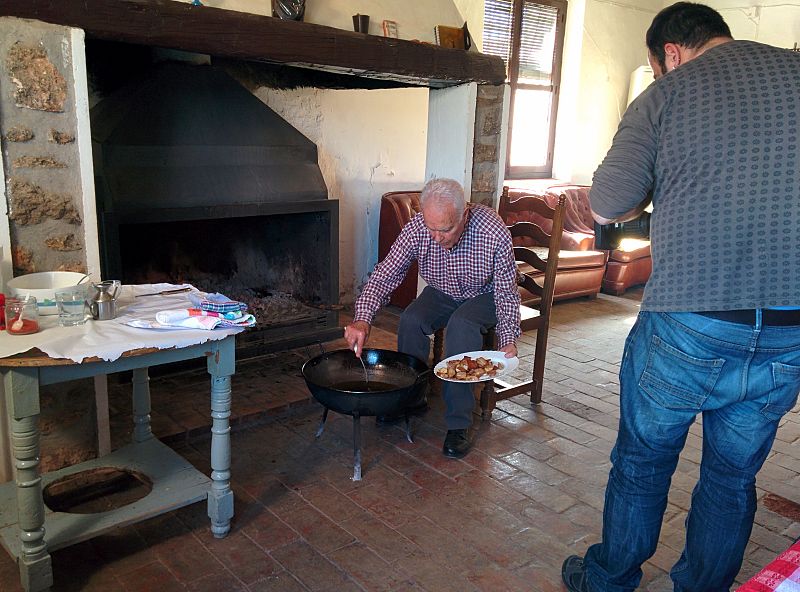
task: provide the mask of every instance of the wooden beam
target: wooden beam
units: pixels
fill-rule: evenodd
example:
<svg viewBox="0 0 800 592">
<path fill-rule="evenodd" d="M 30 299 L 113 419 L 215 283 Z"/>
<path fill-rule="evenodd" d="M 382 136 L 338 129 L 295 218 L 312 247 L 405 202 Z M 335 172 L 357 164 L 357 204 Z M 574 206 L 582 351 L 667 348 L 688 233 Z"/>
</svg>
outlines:
<svg viewBox="0 0 800 592">
<path fill-rule="evenodd" d="M 471 82 L 501 85 L 505 80 L 505 69 L 501 58 L 462 50 L 444 48 L 429 44 L 356 33 L 325 26 L 166 0 L 3 0 L 0 4 L 0 15 L 36 20 L 83 29 L 90 38 L 176 49 L 238 59 L 270 62 L 374 78 L 397 80 L 410 85 L 441 87 Z"/>
</svg>

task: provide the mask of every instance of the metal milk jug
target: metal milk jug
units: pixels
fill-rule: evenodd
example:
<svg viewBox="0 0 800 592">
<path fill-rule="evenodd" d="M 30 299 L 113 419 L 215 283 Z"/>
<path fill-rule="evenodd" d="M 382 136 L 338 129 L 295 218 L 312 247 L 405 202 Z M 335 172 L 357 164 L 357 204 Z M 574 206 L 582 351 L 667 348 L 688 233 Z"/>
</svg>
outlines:
<svg viewBox="0 0 800 592">
<path fill-rule="evenodd" d="M 116 318 L 117 298 L 121 285 L 120 280 L 107 280 L 97 283 L 92 283 L 92 286 L 96 291 L 92 299 L 88 303 L 92 315 L 95 320 L 110 320 Z"/>
</svg>

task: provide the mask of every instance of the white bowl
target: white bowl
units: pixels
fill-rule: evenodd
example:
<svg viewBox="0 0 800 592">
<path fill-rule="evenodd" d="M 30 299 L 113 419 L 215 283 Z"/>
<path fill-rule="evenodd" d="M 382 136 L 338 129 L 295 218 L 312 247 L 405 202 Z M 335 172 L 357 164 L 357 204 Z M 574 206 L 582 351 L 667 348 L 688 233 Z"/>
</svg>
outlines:
<svg viewBox="0 0 800 592">
<path fill-rule="evenodd" d="M 30 295 L 36 297 L 40 315 L 54 315 L 58 314 L 57 306 L 55 300 L 55 291 L 86 291 L 89 284 L 88 279 L 78 286 L 78 282 L 85 278 L 86 274 L 62 271 L 50 271 L 28 274 L 16 277 L 6 282 L 6 290 L 9 296 L 18 296 Z"/>
</svg>

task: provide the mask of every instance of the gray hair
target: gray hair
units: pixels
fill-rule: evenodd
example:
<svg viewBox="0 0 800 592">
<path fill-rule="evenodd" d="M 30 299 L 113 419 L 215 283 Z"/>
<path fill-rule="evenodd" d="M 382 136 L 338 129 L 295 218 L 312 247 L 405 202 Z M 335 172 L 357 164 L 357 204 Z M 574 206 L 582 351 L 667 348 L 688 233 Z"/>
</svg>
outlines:
<svg viewBox="0 0 800 592">
<path fill-rule="evenodd" d="M 460 183 L 452 179 L 440 178 L 434 178 L 427 182 L 421 192 L 420 199 L 421 208 L 425 208 L 425 204 L 439 205 L 449 204 L 456 208 L 456 212 L 459 216 L 464 213 L 465 205 L 465 200 L 464 191 Z"/>
</svg>

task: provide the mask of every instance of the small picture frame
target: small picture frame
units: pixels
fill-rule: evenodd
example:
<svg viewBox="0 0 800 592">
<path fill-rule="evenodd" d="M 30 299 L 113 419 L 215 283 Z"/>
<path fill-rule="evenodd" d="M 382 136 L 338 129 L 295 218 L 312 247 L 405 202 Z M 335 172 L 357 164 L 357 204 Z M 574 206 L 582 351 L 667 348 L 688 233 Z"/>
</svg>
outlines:
<svg viewBox="0 0 800 592">
<path fill-rule="evenodd" d="M 383 20 L 382 24 L 383 32 L 384 37 L 394 38 L 398 38 L 398 27 L 396 22 L 391 20 Z"/>
</svg>

